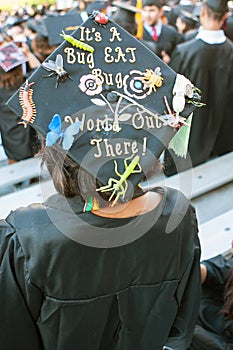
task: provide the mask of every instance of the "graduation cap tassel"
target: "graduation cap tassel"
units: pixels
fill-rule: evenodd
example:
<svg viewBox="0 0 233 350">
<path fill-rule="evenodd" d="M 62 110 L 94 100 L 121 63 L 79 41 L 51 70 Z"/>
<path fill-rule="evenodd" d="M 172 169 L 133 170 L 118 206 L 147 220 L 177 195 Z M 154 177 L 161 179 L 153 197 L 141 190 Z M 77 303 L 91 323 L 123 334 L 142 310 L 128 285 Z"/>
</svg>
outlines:
<svg viewBox="0 0 233 350">
<path fill-rule="evenodd" d="M 193 113 L 192 112 L 188 118 L 187 117 L 186 123 L 182 126 L 180 128 L 174 136 L 170 141 L 168 145 L 168 149 L 172 149 L 175 153 L 177 156 L 186 158 L 188 147 L 190 133 L 192 120 Z"/>
<path fill-rule="evenodd" d="M 142 9 L 142 0 L 137 0 L 136 5 L 137 9 L 141 12 L 137 12 L 135 16 L 137 25 L 137 32 L 136 37 L 140 40 L 144 39 L 143 38 L 143 23 L 141 11 Z"/>
</svg>

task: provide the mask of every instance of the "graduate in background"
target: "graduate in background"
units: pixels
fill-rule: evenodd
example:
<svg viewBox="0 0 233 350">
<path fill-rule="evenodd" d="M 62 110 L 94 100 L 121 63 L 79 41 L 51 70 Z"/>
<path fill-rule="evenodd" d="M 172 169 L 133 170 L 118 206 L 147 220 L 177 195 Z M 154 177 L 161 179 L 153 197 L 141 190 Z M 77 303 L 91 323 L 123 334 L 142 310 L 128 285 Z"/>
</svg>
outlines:
<svg viewBox="0 0 233 350">
<path fill-rule="evenodd" d="M 34 156 L 36 149 L 37 139 L 35 131 L 30 128 L 25 129 L 22 125 L 18 124 L 20 118 L 13 113 L 6 104 L 6 102 L 22 84 L 25 80 L 25 77 L 23 73 L 23 65 L 28 59 L 13 42 L 7 44 L 3 44 L 0 50 L 1 59 L 0 76 L 0 129 L 4 150 L 8 158 L 8 163 L 13 163 Z"/>
<path fill-rule="evenodd" d="M 194 39 L 177 46 L 171 57 L 170 66 L 177 72 L 186 76 L 193 81 L 195 85 L 201 89 L 203 97 L 203 101 L 206 105 L 202 108 L 194 110 L 194 118 L 191 129 L 189 148 L 189 154 L 193 166 L 203 163 L 212 157 L 218 156 L 233 150 L 233 140 L 232 136 L 233 122 L 232 116 L 233 104 L 233 44 L 225 35 L 222 27 L 227 15 L 227 0 L 204 0 L 203 3 L 200 16 L 200 23 L 201 27 L 197 35 Z M 172 152 L 166 152 L 165 161 L 165 171 L 168 176 L 180 171 L 187 169 L 190 165 L 190 160 L 187 158 L 179 158 Z"/>
<path fill-rule="evenodd" d="M 233 254 L 233 249 L 230 258 L 225 258 L 222 254 L 201 262 L 202 294 L 198 321 L 195 329 L 193 338 L 189 350 L 233 350 Z"/>
<path fill-rule="evenodd" d="M 175 48 L 179 41 L 179 35 L 175 28 L 171 26 L 164 24 L 162 20 L 163 13 L 163 9 L 164 1 L 160 0 L 144 0 L 142 9 L 143 25 L 144 25 L 142 42 L 152 50 L 158 57 L 162 58 L 166 54 L 170 56 Z"/>
</svg>

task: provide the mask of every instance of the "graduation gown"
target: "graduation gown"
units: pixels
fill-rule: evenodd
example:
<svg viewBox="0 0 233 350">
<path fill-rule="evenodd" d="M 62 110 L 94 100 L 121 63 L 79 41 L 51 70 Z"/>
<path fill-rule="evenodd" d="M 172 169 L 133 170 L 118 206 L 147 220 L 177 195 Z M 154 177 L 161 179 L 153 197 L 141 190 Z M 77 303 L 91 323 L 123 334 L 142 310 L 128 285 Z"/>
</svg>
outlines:
<svg viewBox="0 0 233 350">
<path fill-rule="evenodd" d="M 149 212 L 133 218 L 121 219 L 102 218 L 89 212 L 83 213 L 83 202 L 78 198 L 65 198 L 59 195 L 51 196 L 44 205 L 34 205 L 14 211 L 6 219 L 0 222 L 0 260 L 1 264 L 0 285 L 0 348 L 6 350 L 18 349 L 49 350 L 161 350 L 164 344 L 174 349 L 185 350 L 190 342 L 197 317 L 200 295 L 200 246 L 197 234 L 197 223 L 194 209 L 183 195 L 174 189 L 159 189 L 164 196 L 158 207 Z M 94 246 L 82 244 L 84 238 L 89 242 L 95 242 Z M 135 232 L 141 233 L 136 240 Z"/>
<path fill-rule="evenodd" d="M 207 267 L 207 276 L 206 280 L 203 284 L 201 301 L 198 321 L 195 330 L 193 339 L 189 350 L 233 350 L 233 320 L 226 320 L 223 314 L 220 312 L 224 303 L 224 287 L 228 276 L 229 270 L 233 265 L 233 257 L 226 259 L 221 255 L 219 255 L 202 262 Z"/>
<path fill-rule="evenodd" d="M 153 40 L 153 39 L 149 32 L 144 28 L 143 33 L 143 37 L 142 42 L 154 52 L 157 56 L 162 57 L 161 52 L 163 50 L 165 50 L 168 55 L 171 55 L 176 46 L 179 42 L 179 35 L 177 31 L 171 26 L 166 25 L 162 24 L 162 29 L 157 41 Z"/>
<path fill-rule="evenodd" d="M 224 43 L 218 44 L 209 44 L 199 39 L 192 40 L 178 45 L 172 55 L 170 65 L 176 72 L 185 75 L 197 87 L 202 90 L 202 100 L 206 105 L 200 108 L 196 108 L 193 115 L 189 146 L 188 149 L 192 164 L 189 159 L 181 158 L 174 155 L 174 152 L 166 152 L 165 159 L 165 174 L 170 175 L 189 168 L 191 164 L 195 166 L 208 160 L 209 158 L 223 154 L 233 150 L 233 139 L 232 137 L 233 123 L 232 113 L 233 109 L 233 43 L 228 38 Z"/>
<path fill-rule="evenodd" d="M 8 158 L 17 161 L 32 157 L 36 151 L 38 146 L 38 142 L 37 138 L 36 133 L 31 127 L 24 128 L 23 125 L 19 125 L 20 118 L 13 113 L 5 103 L 12 96 L 15 91 L 13 90 L 7 90 L 4 88 L 0 88 L 0 129 L 3 147 L 6 154 Z"/>
</svg>

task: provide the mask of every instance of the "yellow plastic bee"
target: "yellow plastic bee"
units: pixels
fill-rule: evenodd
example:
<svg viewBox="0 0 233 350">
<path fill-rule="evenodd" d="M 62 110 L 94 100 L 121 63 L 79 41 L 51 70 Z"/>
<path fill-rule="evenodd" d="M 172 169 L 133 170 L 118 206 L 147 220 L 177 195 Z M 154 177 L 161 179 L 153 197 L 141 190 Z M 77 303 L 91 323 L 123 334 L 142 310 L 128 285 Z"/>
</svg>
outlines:
<svg viewBox="0 0 233 350">
<path fill-rule="evenodd" d="M 155 92 L 156 90 L 156 88 L 161 87 L 163 82 L 163 78 L 161 75 L 160 67 L 157 67 L 154 71 L 151 69 L 146 69 L 146 71 L 143 75 L 142 81 L 145 85 L 146 87 L 154 90 Z"/>
</svg>

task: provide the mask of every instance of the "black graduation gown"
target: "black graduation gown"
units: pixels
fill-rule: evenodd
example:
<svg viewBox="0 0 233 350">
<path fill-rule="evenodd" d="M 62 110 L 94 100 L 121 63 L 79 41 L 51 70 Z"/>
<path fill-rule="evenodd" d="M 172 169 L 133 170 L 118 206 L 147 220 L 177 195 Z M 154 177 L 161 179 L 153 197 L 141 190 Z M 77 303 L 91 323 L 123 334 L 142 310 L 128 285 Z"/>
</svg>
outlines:
<svg viewBox="0 0 233 350">
<path fill-rule="evenodd" d="M 233 350 L 233 320 L 226 320 L 221 312 L 224 302 L 224 288 L 230 268 L 233 267 L 233 257 L 226 259 L 221 255 L 217 256 L 202 262 L 207 268 L 207 276 L 206 280 L 203 284 L 201 301 L 198 322 L 190 348 L 190 350 Z"/>
<path fill-rule="evenodd" d="M 226 22 L 224 26 L 224 31 L 226 36 L 233 42 L 233 14 L 231 13 L 232 14 L 228 16 Z"/>
<path fill-rule="evenodd" d="M 154 41 L 152 37 L 144 27 L 143 33 L 143 37 L 142 42 L 155 53 L 158 57 L 162 58 L 161 51 L 165 50 L 168 55 L 171 55 L 176 46 L 179 42 L 179 35 L 177 31 L 171 26 L 165 25 L 163 23 L 161 32 L 159 36 L 158 41 Z"/>
<path fill-rule="evenodd" d="M 172 55 L 170 65 L 176 72 L 182 74 L 192 81 L 195 86 L 202 90 L 202 102 L 206 103 L 205 107 L 196 108 L 193 115 L 189 146 L 189 153 L 193 166 L 197 165 L 206 161 L 213 156 L 217 156 L 233 150 L 233 140 L 232 136 L 233 124 L 232 112 L 233 108 L 233 45 L 228 38 L 223 44 L 208 44 L 198 38 L 178 45 Z M 165 171 L 168 176 L 177 172 L 176 165 L 179 172 L 190 167 L 189 159 L 177 157 L 171 152 L 172 158 L 166 151 L 165 160 Z"/>
<path fill-rule="evenodd" d="M 200 246 L 197 234 L 197 223 L 194 209 L 182 194 L 172 189 L 160 189 L 164 196 L 158 207 L 146 214 L 129 219 L 107 219 L 88 213 L 83 213 L 83 204 L 79 198 L 66 199 L 59 195 L 54 195 L 43 205 L 34 205 L 14 211 L 6 219 L 0 222 L 0 260 L 1 264 L 0 283 L 0 349 L 9 350 L 17 349 L 32 350 L 160 350 L 165 343 L 173 349 L 185 350 L 190 342 L 197 317 L 201 289 L 200 280 Z M 82 240 L 91 238 L 99 247 L 93 247 L 78 243 Z M 140 238 L 135 240 L 135 232 L 143 232 Z M 110 243 L 116 247 L 108 248 L 101 247 Z"/>
<path fill-rule="evenodd" d="M 7 90 L 4 88 L 0 88 L 0 129 L 4 150 L 8 158 L 17 161 L 32 157 L 35 153 L 38 145 L 38 141 L 36 136 L 36 132 L 30 127 L 24 128 L 23 125 L 19 125 L 20 118 L 13 113 L 5 103 L 12 96 L 15 91 L 13 90 Z"/>
</svg>

